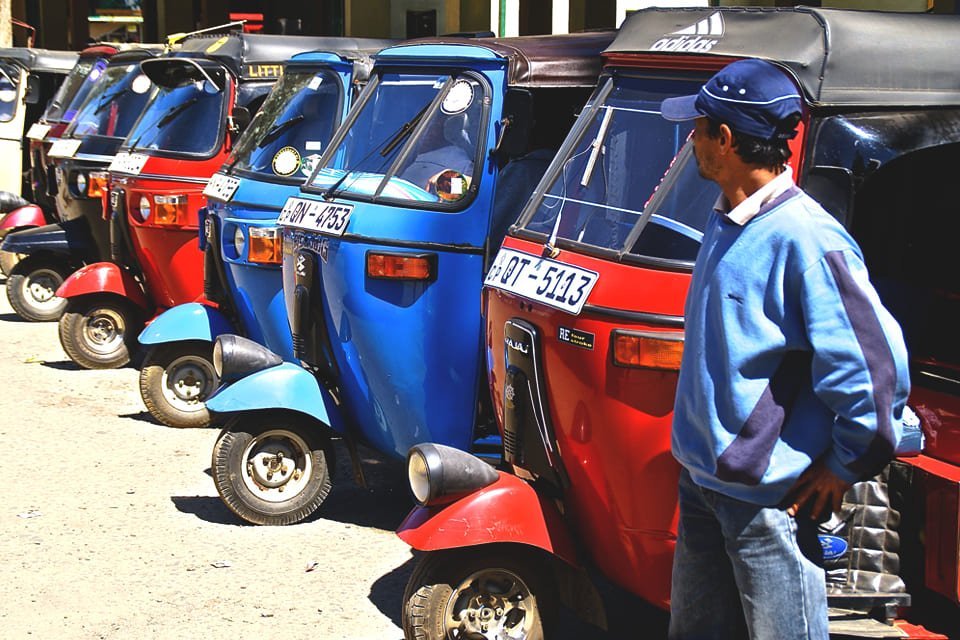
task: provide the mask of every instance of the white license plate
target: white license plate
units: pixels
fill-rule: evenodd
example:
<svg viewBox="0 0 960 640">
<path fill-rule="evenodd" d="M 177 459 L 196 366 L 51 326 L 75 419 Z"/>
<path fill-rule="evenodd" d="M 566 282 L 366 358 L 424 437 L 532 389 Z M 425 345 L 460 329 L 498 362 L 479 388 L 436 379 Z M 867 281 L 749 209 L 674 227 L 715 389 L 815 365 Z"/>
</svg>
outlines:
<svg viewBox="0 0 960 640">
<path fill-rule="evenodd" d="M 506 248 L 501 248 L 496 257 L 485 279 L 484 285 L 497 288 L 575 315 L 579 314 L 589 295 L 599 278 L 598 273 L 568 264 Z"/>
<path fill-rule="evenodd" d="M 278 218 L 278 225 L 293 227 L 334 236 L 342 236 L 348 224 L 353 206 L 292 197 L 286 202 Z"/>
<path fill-rule="evenodd" d="M 51 129 L 50 125 L 38 123 L 33 123 L 26 133 L 26 137 L 30 139 L 41 141 L 45 138 Z"/>
<path fill-rule="evenodd" d="M 59 158 L 69 158 L 73 157 L 79 148 L 82 142 L 80 139 L 68 138 L 61 138 L 53 142 L 47 156 Z"/>
<path fill-rule="evenodd" d="M 203 195 L 209 198 L 214 198 L 226 202 L 230 200 L 236 191 L 240 183 L 238 178 L 233 177 L 218 173 L 216 173 L 209 180 L 203 191 Z"/>
<path fill-rule="evenodd" d="M 139 175 L 147 161 L 149 156 L 137 153 L 120 152 L 114 158 L 109 167 L 109 171 L 134 175 Z"/>
</svg>

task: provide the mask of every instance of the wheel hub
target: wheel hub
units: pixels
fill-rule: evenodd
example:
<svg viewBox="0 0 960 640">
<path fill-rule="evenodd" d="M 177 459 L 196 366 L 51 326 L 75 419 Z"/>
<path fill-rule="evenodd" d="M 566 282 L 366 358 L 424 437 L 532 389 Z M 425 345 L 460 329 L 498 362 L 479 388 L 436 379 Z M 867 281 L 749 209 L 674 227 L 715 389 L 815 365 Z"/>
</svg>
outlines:
<svg viewBox="0 0 960 640">
<path fill-rule="evenodd" d="M 211 364 L 204 359 L 194 356 L 184 356 L 173 361 L 164 371 L 161 386 L 165 399 L 172 405 L 183 411 L 191 411 L 203 409 L 203 403 L 213 390 L 216 377 Z"/>
<path fill-rule="evenodd" d="M 119 313 L 111 309 L 103 308 L 91 311 L 87 316 L 84 326 L 83 336 L 92 350 L 101 353 L 108 353 L 113 351 L 122 344 L 124 333 L 124 320 Z"/>
<path fill-rule="evenodd" d="M 296 434 L 285 431 L 269 431 L 253 439 L 243 454 L 244 466 L 243 480 L 249 490 L 262 499 L 273 502 L 280 502 L 292 499 L 306 488 L 312 469 L 312 460 L 310 450 L 306 442 Z"/>
<path fill-rule="evenodd" d="M 52 306 L 59 301 L 55 294 L 60 282 L 59 275 L 54 272 L 47 270 L 39 270 L 30 274 L 25 283 L 25 297 L 33 301 L 34 304 L 41 307 Z"/>
<path fill-rule="evenodd" d="M 520 640 L 527 638 L 533 625 L 533 596 L 524 582 L 513 573 L 502 569 L 492 569 L 476 573 L 463 582 L 452 595 L 447 618 L 447 637 L 481 640 Z"/>
</svg>

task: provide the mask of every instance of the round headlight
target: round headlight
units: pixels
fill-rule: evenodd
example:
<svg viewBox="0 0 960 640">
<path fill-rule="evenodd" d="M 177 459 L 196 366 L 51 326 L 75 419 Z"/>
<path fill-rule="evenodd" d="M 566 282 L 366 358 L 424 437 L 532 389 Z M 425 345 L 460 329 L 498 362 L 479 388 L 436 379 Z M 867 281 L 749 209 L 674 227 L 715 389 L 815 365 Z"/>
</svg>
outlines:
<svg viewBox="0 0 960 640">
<path fill-rule="evenodd" d="M 88 181 L 86 175 L 82 172 L 77 172 L 75 175 L 74 182 L 77 193 L 82 196 L 86 195 Z"/>
<path fill-rule="evenodd" d="M 430 489 L 430 481 L 427 462 L 423 454 L 416 450 L 410 452 L 408 463 L 408 480 L 413 494 L 415 498 L 419 503 L 424 504 L 429 500 L 431 494 Z"/>
<path fill-rule="evenodd" d="M 222 378 L 223 366 L 223 351 L 221 342 L 218 338 L 215 342 L 212 354 L 213 367 L 218 378 Z"/>
<path fill-rule="evenodd" d="M 233 241 L 234 243 L 234 248 L 236 252 L 238 260 L 244 258 L 244 251 L 245 239 L 244 234 L 242 228 L 238 227 L 235 229 Z"/>
<path fill-rule="evenodd" d="M 149 198 L 146 196 L 141 196 L 139 203 L 139 209 L 141 218 L 145 221 L 150 215 L 151 211 L 151 204 Z"/>
</svg>

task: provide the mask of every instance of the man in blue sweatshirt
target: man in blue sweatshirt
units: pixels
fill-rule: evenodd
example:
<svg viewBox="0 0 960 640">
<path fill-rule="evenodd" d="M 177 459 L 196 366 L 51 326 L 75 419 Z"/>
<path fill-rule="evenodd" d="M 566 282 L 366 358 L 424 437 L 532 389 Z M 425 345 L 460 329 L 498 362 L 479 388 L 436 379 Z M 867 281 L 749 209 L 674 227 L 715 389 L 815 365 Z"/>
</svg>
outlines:
<svg viewBox="0 0 960 640">
<path fill-rule="evenodd" d="M 881 470 L 892 457 L 901 433 L 901 419 L 909 388 L 906 351 L 898 324 L 881 305 L 866 271 L 860 249 L 843 227 L 793 183 L 788 145 L 804 108 L 797 87 L 781 68 L 761 60 L 741 60 L 728 65 L 707 82 L 697 95 L 664 100 L 661 115 L 675 121 L 695 119 L 693 144 L 701 175 L 721 186 L 722 195 L 707 227 L 694 270 L 685 311 L 685 348 L 678 386 L 672 437 L 672 452 L 681 464 L 679 533 L 673 572 L 670 638 L 730 638 L 747 636 L 754 639 L 828 638 L 826 596 L 815 517 L 838 508 L 848 486 Z"/>
</svg>

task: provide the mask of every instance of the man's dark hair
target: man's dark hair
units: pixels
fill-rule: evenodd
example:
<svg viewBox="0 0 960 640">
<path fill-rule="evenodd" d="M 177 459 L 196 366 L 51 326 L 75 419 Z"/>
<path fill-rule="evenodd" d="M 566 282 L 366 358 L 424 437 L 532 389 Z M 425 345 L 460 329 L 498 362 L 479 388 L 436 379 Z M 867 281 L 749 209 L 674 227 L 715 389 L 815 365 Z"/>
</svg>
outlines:
<svg viewBox="0 0 960 640">
<path fill-rule="evenodd" d="M 734 147 L 738 156 L 746 163 L 772 170 L 777 170 L 784 166 L 792 154 L 788 145 L 790 133 L 794 131 L 801 117 L 795 113 L 777 124 L 777 133 L 773 139 L 767 140 L 734 131 Z M 721 122 L 707 117 L 708 124 L 707 133 L 711 138 L 715 138 L 719 135 Z"/>
</svg>

